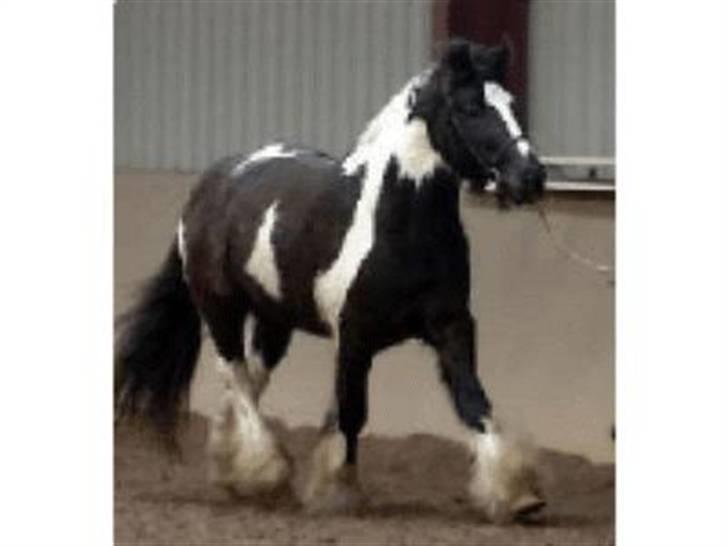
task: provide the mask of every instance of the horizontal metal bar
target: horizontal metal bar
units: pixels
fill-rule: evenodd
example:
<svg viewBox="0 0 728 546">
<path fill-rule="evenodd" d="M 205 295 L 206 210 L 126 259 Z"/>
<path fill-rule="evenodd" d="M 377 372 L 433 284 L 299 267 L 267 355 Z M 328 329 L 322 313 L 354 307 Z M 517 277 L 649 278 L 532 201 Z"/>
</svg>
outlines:
<svg viewBox="0 0 728 546">
<path fill-rule="evenodd" d="M 615 167 L 615 159 L 612 157 L 604 157 L 572 156 L 546 156 L 540 158 L 541 162 L 548 166 L 573 166 L 596 167 Z"/>
<path fill-rule="evenodd" d="M 555 181 L 547 181 L 545 187 L 545 191 L 552 192 L 615 192 L 616 188 L 614 182 L 596 182 L 585 180 L 565 181 L 557 180 Z M 485 190 L 490 193 L 495 193 L 495 185 L 490 184 Z"/>
<path fill-rule="evenodd" d="M 575 180 L 571 181 L 546 181 L 546 191 L 566 191 L 571 192 L 575 191 L 596 192 L 613 192 L 616 190 L 614 181 L 607 182 L 605 181 L 596 182 L 585 180 Z"/>
</svg>

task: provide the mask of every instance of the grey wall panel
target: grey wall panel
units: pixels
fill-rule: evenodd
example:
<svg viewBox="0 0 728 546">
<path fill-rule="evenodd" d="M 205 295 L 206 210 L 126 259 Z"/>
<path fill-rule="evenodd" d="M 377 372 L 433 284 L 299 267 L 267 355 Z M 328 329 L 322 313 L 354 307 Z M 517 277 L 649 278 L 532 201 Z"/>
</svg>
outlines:
<svg viewBox="0 0 728 546">
<path fill-rule="evenodd" d="M 615 96 L 615 5 L 613 0 L 532 0 L 530 17 L 529 88 L 529 124 L 533 139 L 543 154 L 554 155 L 614 156 Z"/>
<path fill-rule="evenodd" d="M 289 140 L 343 155 L 366 123 L 408 78 L 428 65 L 431 30 L 431 0 L 400 0 L 393 2 L 374 0 L 266 0 L 232 1 L 122 0 L 115 5 L 115 164 L 122 167 L 200 170 L 217 158 L 236 151 L 249 152 L 272 140 Z"/>
<path fill-rule="evenodd" d="M 129 164 L 130 140 L 130 96 L 129 83 L 131 79 L 130 70 L 130 63 L 126 61 L 130 56 L 129 48 L 130 24 L 128 11 L 116 11 L 114 21 L 114 121 L 115 164 Z"/>
</svg>

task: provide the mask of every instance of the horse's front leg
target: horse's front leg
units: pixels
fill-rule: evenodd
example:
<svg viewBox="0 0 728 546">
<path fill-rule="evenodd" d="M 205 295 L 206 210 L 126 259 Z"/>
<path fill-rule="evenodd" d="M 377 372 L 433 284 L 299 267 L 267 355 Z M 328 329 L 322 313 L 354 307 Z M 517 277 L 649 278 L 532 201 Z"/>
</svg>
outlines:
<svg viewBox="0 0 728 546">
<path fill-rule="evenodd" d="M 490 520 L 497 523 L 505 523 L 539 510 L 544 504 L 540 493 L 536 474 L 528 458 L 514 443 L 505 439 L 492 419 L 492 408 L 478 377 L 476 367 L 475 322 L 467 310 L 440 314 L 428 321 L 428 338 L 437 351 L 440 371 L 459 418 L 471 433 L 471 448 L 474 458 L 469 492 L 475 505 L 486 513 Z"/>
<path fill-rule="evenodd" d="M 360 506 L 364 499 L 360 489 L 357 474 L 357 453 L 358 437 L 367 419 L 367 387 L 372 358 L 369 351 L 340 337 L 338 347 L 334 398 L 324 420 L 319 441 L 312 454 L 310 468 L 302 494 L 304 504 L 310 512 L 333 512 L 350 511 Z"/>
</svg>

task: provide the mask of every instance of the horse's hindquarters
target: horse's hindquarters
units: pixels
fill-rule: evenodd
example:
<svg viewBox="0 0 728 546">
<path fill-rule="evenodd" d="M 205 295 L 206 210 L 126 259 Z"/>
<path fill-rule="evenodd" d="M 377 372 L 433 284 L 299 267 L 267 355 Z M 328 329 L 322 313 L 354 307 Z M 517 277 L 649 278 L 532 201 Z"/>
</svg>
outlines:
<svg viewBox="0 0 728 546">
<path fill-rule="evenodd" d="M 315 298 L 314 289 L 319 275 L 328 269 L 338 255 L 355 207 L 359 187 L 355 184 L 342 184 L 339 166 L 326 157 L 309 153 L 261 160 L 245 168 L 236 170 L 234 165 L 223 165 L 227 170 L 213 169 L 205 175 L 193 193 L 182 218 L 186 261 L 186 276 L 201 307 L 206 300 L 241 299 L 257 315 L 277 323 L 323 336 L 331 335 L 331 330 Z"/>
</svg>

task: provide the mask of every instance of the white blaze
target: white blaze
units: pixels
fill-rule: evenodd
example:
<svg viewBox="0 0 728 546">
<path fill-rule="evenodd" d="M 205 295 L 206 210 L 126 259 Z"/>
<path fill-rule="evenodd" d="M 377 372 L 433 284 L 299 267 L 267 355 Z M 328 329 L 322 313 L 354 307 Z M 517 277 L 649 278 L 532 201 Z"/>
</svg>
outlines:
<svg viewBox="0 0 728 546">
<path fill-rule="evenodd" d="M 484 87 L 484 98 L 485 102 L 497 110 L 504 122 L 511 137 L 516 138 L 522 136 L 522 131 L 513 113 L 511 105 L 513 101 L 511 94 L 498 84 L 494 82 L 485 82 Z M 525 140 L 518 140 L 517 147 L 519 151 L 523 156 L 527 156 L 530 148 L 529 143 Z"/>
<path fill-rule="evenodd" d="M 245 266 L 245 272 L 257 281 L 270 297 L 276 299 L 281 299 L 280 279 L 275 260 L 275 254 L 272 242 L 272 234 L 276 219 L 278 202 L 276 201 L 266 209 L 263 219 L 256 236 L 253 249 Z"/>
</svg>

